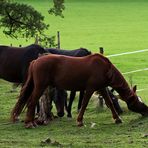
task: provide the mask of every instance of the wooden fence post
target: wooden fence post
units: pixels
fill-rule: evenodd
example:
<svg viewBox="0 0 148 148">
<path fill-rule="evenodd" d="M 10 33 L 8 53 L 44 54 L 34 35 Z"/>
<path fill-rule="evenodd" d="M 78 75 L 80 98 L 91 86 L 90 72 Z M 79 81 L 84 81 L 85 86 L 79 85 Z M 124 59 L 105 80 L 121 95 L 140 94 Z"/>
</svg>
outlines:
<svg viewBox="0 0 148 148">
<path fill-rule="evenodd" d="M 57 31 L 57 49 L 60 49 L 60 33 L 61 32 Z"/>
<path fill-rule="evenodd" d="M 98 48 L 100 49 L 100 53 L 103 54 L 104 54 L 104 50 L 103 47 Z"/>
</svg>

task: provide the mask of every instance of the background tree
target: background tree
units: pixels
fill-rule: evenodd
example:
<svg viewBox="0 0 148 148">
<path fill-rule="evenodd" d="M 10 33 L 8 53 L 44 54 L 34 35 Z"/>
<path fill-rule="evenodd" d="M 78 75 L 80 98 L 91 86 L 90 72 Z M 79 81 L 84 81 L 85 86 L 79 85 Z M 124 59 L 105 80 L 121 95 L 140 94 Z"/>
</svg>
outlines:
<svg viewBox="0 0 148 148">
<path fill-rule="evenodd" d="M 62 13 L 65 8 L 64 4 L 64 0 L 53 0 L 54 5 L 53 8 L 52 7 L 49 11 L 48 10 L 49 14 L 54 14 L 55 16 L 59 16 L 64 17 Z"/>
<path fill-rule="evenodd" d="M 41 42 L 44 43 L 44 46 L 55 46 L 54 42 L 55 38 L 54 36 L 50 37 L 44 33 L 49 28 L 49 24 L 45 24 L 44 21 L 44 16 L 39 12 L 33 8 L 33 7 L 26 4 L 21 4 L 17 2 L 11 2 L 8 0 L 1 0 L 0 3 L 1 8 L 0 11 L 0 28 L 4 29 L 3 30 L 3 33 L 7 36 L 14 38 L 22 37 L 28 39 L 32 37 L 39 37 L 39 41 L 43 41 Z M 48 13 L 57 16 L 63 17 L 62 11 L 65 9 L 64 4 L 64 0 L 53 0 L 53 8 L 49 9 Z"/>
</svg>

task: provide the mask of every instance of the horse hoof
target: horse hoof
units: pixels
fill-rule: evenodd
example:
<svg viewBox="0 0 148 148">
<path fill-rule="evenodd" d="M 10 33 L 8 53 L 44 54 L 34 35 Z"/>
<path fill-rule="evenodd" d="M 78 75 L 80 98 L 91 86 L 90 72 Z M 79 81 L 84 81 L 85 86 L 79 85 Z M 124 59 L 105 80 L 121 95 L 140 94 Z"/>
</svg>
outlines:
<svg viewBox="0 0 148 148">
<path fill-rule="evenodd" d="M 121 110 L 116 112 L 119 114 L 117 115 L 120 115 L 124 112 Z"/>
<path fill-rule="evenodd" d="M 33 124 L 34 127 L 38 127 L 38 125 L 36 121 L 34 121 Z"/>
<path fill-rule="evenodd" d="M 32 129 L 36 127 L 36 125 L 34 123 L 30 122 L 29 123 L 25 123 L 25 128 L 30 129 Z"/>
<path fill-rule="evenodd" d="M 54 114 L 53 119 L 57 119 L 59 117 L 55 115 Z"/>
<path fill-rule="evenodd" d="M 19 122 L 19 117 L 17 116 L 13 116 L 12 118 L 11 116 L 11 121 L 14 123 Z"/>
<path fill-rule="evenodd" d="M 148 112 L 145 112 L 143 113 L 142 114 L 143 117 L 148 117 Z"/>
<path fill-rule="evenodd" d="M 36 124 L 39 125 L 43 125 L 44 123 L 44 121 L 42 120 L 36 120 Z"/>
<path fill-rule="evenodd" d="M 72 118 L 72 115 L 68 114 L 67 116 L 68 118 Z"/>
<path fill-rule="evenodd" d="M 115 119 L 115 123 L 118 124 L 122 123 L 122 121 L 119 117 L 119 119 Z"/>
<path fill-rule="evenodd" d="M 52 119 L 50 118 L 48 119 L 46 119 L 43 123 L 43 125 L 48 125 Z"/>
<path fill-rule="evenodd" d="M 84 126 L 83 122 L 77 122 L 77 126 L 80 127 Z"/>
</svg>

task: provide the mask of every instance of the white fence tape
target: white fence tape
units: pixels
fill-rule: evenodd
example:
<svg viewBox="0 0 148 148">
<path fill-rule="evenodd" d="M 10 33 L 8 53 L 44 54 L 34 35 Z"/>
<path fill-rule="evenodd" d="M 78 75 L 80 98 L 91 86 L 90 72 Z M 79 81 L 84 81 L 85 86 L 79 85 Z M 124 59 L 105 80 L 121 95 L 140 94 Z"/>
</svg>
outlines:
<svg viewBox="0 0 148 148">
<path fill-rule="evenodd" d="M 123 75 L 134 73 L 143 71 L 147 71 L 148 69 L 148 68 L 143 68 L 145 69 L 140 69 L 136 70 L 123 73 L 121 74 L 125 74 Z"/>
<path fill-rule="evenodd" d="M 112 55 L 105 56 L 109 58 L 111 57 L 115 57 L 125 55 L 138 53 L 143 52 L 147 52 L 148 50 L 148 49 L 143 49 L 145 50 L 141 50 L 130 52 L 121 53 Z M 142 68 L 144 69 L 140 69 L 136 70 L 123 73 L 122 74 L 124 75 L 134 73 L 143 71 L 147 71 L 148 69 L 148 68 Z M 137 92 L 148 90 L 146 89 L 140 89 L 136 91 L 139 91 Z"/>
<path fill-rule="evenodd" d="M 144 88 L 146 89 L 139 89 L 135 91 L 138 92 L 139 92 L 148 90 L 148 88 Z"/>
<path fill-rule="evenodd" d="M 109 58 L 111 57 L 115 57 L 125 55 L 138 53 L 143 52 L 147 52 L 148 50 L 148 49 L 145 49 L 141 50 L 130 52 L 121 53 L 112 55 L 105 56 Z M 136 70 L 123 73 L 121 73 L 125 75 L 128 74 L 138 72 L 144 71 L 148 70 L 148 68 L 143 68 L 145 69 L 140 69 Z"/>
<path fill-rule="evenodd" d="M 121 53 L 112 55 L 105 56 L 109 58 L 111 57 L 114 57 L 124 55 L 133 54 L 143 52 L 147 52 L 148 50 L 148 49 L 143 49 L 145 50 L 141 50 L 130 52 Z"/>
</svg>

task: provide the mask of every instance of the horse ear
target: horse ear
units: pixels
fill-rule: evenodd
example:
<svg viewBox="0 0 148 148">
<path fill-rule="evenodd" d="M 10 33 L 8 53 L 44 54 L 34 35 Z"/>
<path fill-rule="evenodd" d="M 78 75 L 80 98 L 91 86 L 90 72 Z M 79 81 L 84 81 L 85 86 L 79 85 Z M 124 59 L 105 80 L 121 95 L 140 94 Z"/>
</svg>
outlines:
<svg viewBox="0 0 148 148">
<path fill-rule="evenodd" d="M 136 84 L 133 88 L 133 90 L 136 94 L 137 86 Z"/>
</svg>

